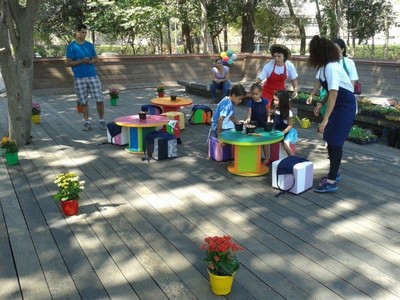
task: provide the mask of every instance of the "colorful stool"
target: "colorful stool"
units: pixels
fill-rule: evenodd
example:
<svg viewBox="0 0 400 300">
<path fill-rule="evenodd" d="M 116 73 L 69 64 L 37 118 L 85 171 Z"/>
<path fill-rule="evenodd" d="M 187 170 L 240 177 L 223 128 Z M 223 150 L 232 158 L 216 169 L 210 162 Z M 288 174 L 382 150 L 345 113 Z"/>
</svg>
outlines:
<svg viewBox="0 0 400 300">
<path fill-rule="evenodd" d="M 162 116 L 166 116 L 168 119 L 173 120 L 177 120 L 179 123 L 180 130 L 183 130 L 185 127 L 185 116 L 183 112 L 171 111 L 170 112 L 166 112 L 161 114 Z"/>
<path fill-rule="evenodd" d="M 111 122 L 107 124 L 107 137 L 108 143 L 114 144 L 117 145 L 125 145 L 129 143 L 129 132 L 127 127 L 122 127 L 117 125 L 113 122 Z"/>
<path fill-rule="evenodd" d="M 279 143 L 271 144 L 270 147 L 270 156 L 269 158 L 271 162 L 273 162 L 284 158 L 287 157 L 287 154 L 282 145 L 280 141 Z M 292 153 L 294 156 L 296 152 L 296 148 L 295 144 L 290 143 L 290 147 L 292 151 Z"/>
<path fill-rule="evenodd" d="M 208 157 L 216 161 L 232 161 L 234 158 L 233 146 L 228 144 L 222 147 L 220 142 L 219 142 L 218 138 L 210 136 L 208 139 Z"/>
<path fill-rule="evenodd" d="M 167 132 L 173 134 L 178 140 L 178 144 L 181 144 L 180 135 L 180 126 L 179 121 L 175 120 L 170 120 L 168 124 L 164 125 L 161 130 L 163 132 Z"/>
<path fill-rule="evenodd" d="M 162 108 L 160 106 L 151 104 L 141 105 L 141 111 L 145 111 L 146 112 L 150 115 L 160 115 L 162 112 Z"/>
</svg>

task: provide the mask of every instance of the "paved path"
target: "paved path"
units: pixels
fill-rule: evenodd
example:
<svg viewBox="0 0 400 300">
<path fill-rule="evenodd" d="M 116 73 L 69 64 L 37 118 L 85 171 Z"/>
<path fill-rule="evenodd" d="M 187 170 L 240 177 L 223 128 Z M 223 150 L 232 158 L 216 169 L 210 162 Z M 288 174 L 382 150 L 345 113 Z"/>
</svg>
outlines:
<svg viewBox="0 0 400 300">
<path fill-rule="evenodd" d="M 238 255 L 242 266 L 237 273 L 229 299 L 400 299 L 400 228 L 399 179 L 400 149 L 387 147 L 382 143 L 364 146 L 346 142 L 341 170 L 343 178 L 338 193 L 326 195 L 308 191 L 297 196 L 287 193 L 276 198 L 277 191 L 271 187 L 271 175 L 248 178 L 234 176 L 226 171 L 227 163 L 218 163 L 207 158 L 206 138 L 209 126 L 188 124 L 182 134 L 183 144 L 179 146 L 179 158 L 166 161 L 141 161 L 142 156 L 126 153 L 122 147 L 106 144 L 106 133 L 98 127 L 96 117 L 91 131 L 83 132 L 81 116 L 76 112 L 74 95 L 48 95 L 34 98 L 42 105 L 42 122 L 32 128 L 33 142 L 20 150 L 20 165 L 8 167 L 0 159 L 0 299 L 218 299 L 210 291 L 206 268 L 199 246 L 206 235 L 230 235 L 246 249 Z M 79 216 L 63 218 L 58 202 L 51 200 L 56 188 L 51 179 L 60 171 L 76 171 L 86 182 L 86 188 L 81 195 Z M 300 142 L 297 146 L 297 154 L 314 161 L 316 180 L 327 173 L 326 151 L 313 125 L 310 129 L 299 129 Z M 139 112 L 141 104 L 149 103 L 156 91 L 136 89 L 122 92 L 118 106 L 112 107 L 106 102 L 106 120 Z M 7 133 L 7 107 L 5 98 L 0 98 L 0 136 Z M 207 104 L 208 100 L 187 95 L 177 87 L 173 93 L 193 98 L 195 104 Z M 239 116 L 245 117 L 245 108 L 241 105 L 237 110 Z M 191 107 L 182 109 L 188 116 Z M 93 104 L 90 115 L 95 116 Z"/>
</svg>

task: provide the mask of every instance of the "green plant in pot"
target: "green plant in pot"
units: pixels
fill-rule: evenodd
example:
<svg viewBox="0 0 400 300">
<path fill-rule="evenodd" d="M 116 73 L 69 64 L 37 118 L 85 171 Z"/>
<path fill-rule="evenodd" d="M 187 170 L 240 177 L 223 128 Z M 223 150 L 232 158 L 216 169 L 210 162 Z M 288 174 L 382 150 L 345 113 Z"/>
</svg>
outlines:
<svg viewBox="0 0 400 300">
<path fill-rule="evenodd" d="M 13 165 L 18 164 L 19 161 L 18 156 L 18 146 L 16 142 L 8 137 L 3 137 L 1 141 L 0 150 L 1 150 L 1 154 L 5 159 L 8 165 Z"/>
<path fill-rule="evenodd" d="M 350 131 L 349 136 L 349 140 L 359 144 L 367 144 L 377 142 L 377 137 L 372 131 L 368 129 L 364 129 L 355 125 L 354 124 Z"/>
<path fill-rule="evenodd" d="M 53 182 L 58 186 L 58 192 L 52 197 L 56 200 L 60 200 L 64 214 L 68 216 L 77 214 L 78 208 L 78 204 L 79 194 L 84 188 L 85 181 L 81 181 L 79 176 L 72 172 L 66 173 L 61 173 L 56 176 Z"/>
</svg>

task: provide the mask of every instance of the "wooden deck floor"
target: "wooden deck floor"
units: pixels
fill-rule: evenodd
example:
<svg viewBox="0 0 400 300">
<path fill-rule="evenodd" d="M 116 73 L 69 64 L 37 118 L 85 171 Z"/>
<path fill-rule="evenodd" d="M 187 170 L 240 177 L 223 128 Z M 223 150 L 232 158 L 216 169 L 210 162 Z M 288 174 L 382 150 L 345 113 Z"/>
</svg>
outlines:
<svg viewBox="0 0 400 300">
<path fill-rule="evenodd" d="M 0 159 L 0 299 L 217 299 L 210 291 L 206 268 L 199 246 L 206 235 L 230 235 L 246 249 L 238 255 L 241 263 L 229 299 L 400 299 L 400 171 L 400 149 L 387 147 L 382 143 L 364 146 L 346 142 L 341 170 L 343 179 L 336 194 L 319 194 L 309 191 L 299 195 L 285 194 L 276 198 L 277 191 L 271 187 L 271 176 L 247 178 L 231 175 L 226 170 L 227 163 L 218 163 L 207 158 L 206 138 L 209 127 L 205 125 L 188 125 L 183 132 L 178 159 L 150 163 L 141 160 L 142 156 L 127 153 L 120 147 L 105 143 L 107 134 L 97 126 L 97 115 L 92 104 L 93 128 L 88 132 L 81 131 L 82 121 L 75 108 L 74 95 L 47 95 L 34 98 L 42 104 L 42 122 L 32 128 L 33 142 L 20 150 L 20 165 L 9 167 Z M 58 202 L 51 200 L 56 188 L 51 179 L 60 171 L 76 171 L 86 183 L 86 188 L 81 195 L 79 216 L 63 218 Z M 300 140 L 297 146 L 297 153 L 313 161 L 315 169 L 314 183 L 327 172 L 326 151 L 313 123 L 312 129 L 299 129 Z M 138 112 L 141 104 L 149 103 L 155 90 L 137 90 L 123 91 L 118 106 L 112 107 L 106 101 L 106 117 L 109 121 L 117 117 Z M 0 98 L 0 136 L 7 133 L 7 107 L 5 98 Z M 207 104 L 208 100 L 189 95 L 197 104 Z M 236 111 L 239 117 L 245 117 L 245 106 L 239 106 Z M 177 95 L 185 95 L 182 89 L 176 88 Z M 183 109 L 188 115 L 191 107 Z"/>
</svg>

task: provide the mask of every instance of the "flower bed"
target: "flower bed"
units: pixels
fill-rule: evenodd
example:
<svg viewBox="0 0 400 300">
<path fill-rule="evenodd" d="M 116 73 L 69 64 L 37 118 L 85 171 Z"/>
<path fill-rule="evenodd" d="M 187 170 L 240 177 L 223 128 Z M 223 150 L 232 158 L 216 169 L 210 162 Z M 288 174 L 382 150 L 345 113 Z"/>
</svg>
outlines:
<svg viewBox="0 0 400 300">
<path fill-rule="evenodd" d="M 376 143 L 378 142 L 378 137 L 374 134 L 373 134 L 371 130 L 367 129 L 364 129 L 355 125 L 354 125 L 350 131 L 349 135 L 348 140 L 358 144 L 362 144 L 363 145 L 367 144 Z"/>
<path fill-rule="evenodd" d="M 354 124 L 358 125 L 363 128 L 367 128 L 372 130 L 379 136 L 381 135 L 384 128 L 400 128 L 400 105 L 387 107 L 379 105 L 375 105 L 370 101 L 365 98 L 358 101 L 358 105 L 359 111 L 355 118 Z M 314 106 L 319 100 L 316 96 L 311 105 L 307 105 L 306 101 L 309 95 L 308 93 L 299 93 L 299 97 L 292 100 L 292 107 L 297 109 L 297 115 L 301 118 L 306 117 L 315 122 L 321 122 L 321 117 L 316 117 L 313 112 Z"/>
</svg>

